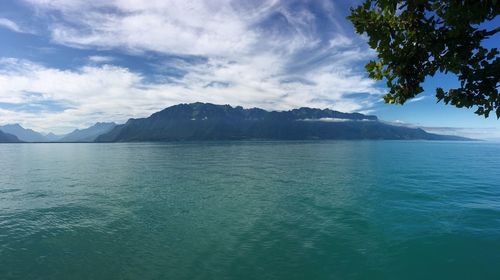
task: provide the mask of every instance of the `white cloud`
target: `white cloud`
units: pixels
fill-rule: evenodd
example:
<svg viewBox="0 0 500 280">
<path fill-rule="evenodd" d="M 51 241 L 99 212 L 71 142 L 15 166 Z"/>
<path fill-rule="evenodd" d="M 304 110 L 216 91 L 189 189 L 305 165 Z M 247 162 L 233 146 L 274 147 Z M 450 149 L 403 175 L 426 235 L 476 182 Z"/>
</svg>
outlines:
<svg viewBox="0 0 500 280">
<path fill-rule="evenodd" d="M 51 23 L 52 37 L 56 42 L 73 46 L 88 47 L 121 48 L 134 52 L 151 51 L 166 53 L 197 55 L 217 55 L 240 54 L 250 47 L 257 39 L 255 34 L 247 28 L 249 18 L 237 12 L 232 6 L 231 1 L 148 1 L 121 0 L 109 1 L 58 1 L 28 0 L 31 4 L 43 10 L 52 11 L 60 11 L 65 21 L 56 21 Z M 116 15 L 107 11 L 113 9 L 121 12 Z"/>
<path fill-rule="evenodd" d="M 97 56 L 89 56 L 88 59 L 90 62 L 97 63 L 106 63 L 111 62 L 115 59 L 113 57 L 109 56 L 99 56 L 95 55 Z"/>
<path fill-rule="evenodd" d="M 392 121 L 383 121 L 386 123 L 392 125 L 414 128 L 420 128 L 430 133 L 446 135 L 458 136 L 465 137 L 473 139 L 490 140 L 500 140 L 500 131 L 498 127 L 492 126 L 486 126 L 483 122 L 480 127 L 476 127 L 452 126 L 433 126 L 425 125 L 398 120 L 394 120 Z"/>
<path fill-rule="evenodd" d="M 360 39 L 349 38 L 336 20 L 334 3 L 324 3 L 326 16 L 319 25 L 317 16 L 307 9 L 289 9 L 287 1 L 242 1 L 220 0 L 202 1 L 128 0 L 92 1 L 76 0 L 25 0 L 42 15 L 46 13 L 52 40 L 57 43 L 81 48 L 121 50 L 138 55 L 149 52 L 171 55 L 194 55 L 204 57 L 207 62 L 192 64 L 186 62 L 158 61 L 159 65 L 176 68 L 186 74 L 180 78 L 160 77 L 153 82 L 141 73 L 109 64 L 114 62 L 111 57 L 89 56 L 90 64 L 73 70 L 62 70 L 44 66 L 24 60 L 5 59 L 0 72 L 0 102 L 21 104 L 33 102 L 34 97 L 65 104 L 72 108 L 61 112 L 23 113 L 4 110 L 0 111 L 0 119 L 4 122 L 18 122 L 43 130 L 67 127 L 81 127 L 97 121 L 124 121 L 129 117 L 143 117 L 172 104 L 197 101 L 281 110 L 304 106 L 330 108 L 342 111 L 369 111 L 382 92 L 376 86 L 375 82 L 367 78 L 360 64 L 373 54 Z M 328 29 L 331 36 L 325 39 L 320 29 Z M 26 92 L 35 92 L 41 95 L 27 95 Z M 329 20 L 329 26 L 324 26 L 325 20 Z"/>
<path fill-rule="evenodd" d="M 500 132 L 497 127 L 441 127 L 425 126 L 421 126 L 421 128 L 428 132 L 432 133 L 448 135 L 452 135 L 466 137 L 474 139 L 478 139 L 489 140 L 498 139 L 500 136 Z"/>
<path fill-rule="evenodd" d="M 12 31 L 19 33 L 32 33 L 27 30 L 23 28 L 22 28 L 16 23 L 6 18 L 0 18 L 0 27 L 6 28 Z"/>
<path fill-rule="evenodd" d="M 304 7 L 300 8 L 295 4 L 293 8 L 287 7 L 288 1 L 269 0 L 253 1 L 213 0 L 207 1 L 151 0 L 147 1 L 137 0 L 87 1 L 82 0 L 24 0 L 39 11 L 50 13 L 49 27 L 54 41 L 66 45 L 88 48 L 96 47 L 103 48 L 118 48 L 133 52 L 153 51 L 168 54 L 234 57 L 245 56 L 264 49 L 288 54 L 314 47 L 319 43 L 318 34 L 324 28 L 338 33 L 330 42 L 331 47 L 348 47 L 355 43 L 345 35 L 335 16 L 336 12 L 333 3 L 324 3 L 324 16 L 329 18 L 329 22 L 317 22 L 316 15 Z"/>
<path fill-rule="evenodd" d="M 269 109 L 289 109 L 304 106 L 331 108 L 343 111 L 355 111 L 370 105 L 370 100 L 344 98 L 344 93 L 369 91 L 373 85 L 371 81 L 346 71 L 343 77 L 337 78 L 338 73 L 328 74 L 328 69 L 318 70 L 321 74 L 310 73 L 306 78 L 312 81 L 311 85 L 298 82 L 282 83 L 280 76 L 272 76 L 283 68 L 279 61 L 272 61 L 273 57 L 262 56 L 236 63 L 223 60 L 210 59 L 206 64 L 196 66 L 187 66 L 188 74 L 172 83 L 148 83 L 146 77 L 129 69 L 110 65 L 94 66 L 84 66 L 76 70 L 63 70 L 45 67 L 26 60 L 8 59 L 0 60 L 3 67 L 0 71 L 0 103 L 19 104 L 35 104 L 42 101 L 66 105 L 67 109 L 62 111 L 22 112 L 4 109 L 0 111 L 2 123 L 20 122 L 30 127 L 44 131 L 54 130 L 60 133 L 62 128 L 86 126 L 98 121 L 111 121 L 122 122 L 131 117 L 144 117 L 168 106 L 180 103 L 202 101 L 220 104 L 242 105 L 246 107 L 261 107 Z M 215 81 L 228 86 L 210 86 Z"/>
<path fill-rule="evenodd" d="M 421 101 L 427 98 L 427 96 L 423 96 L 422 94 L 422 96 L 411 98 L 413 99 L 408 100 L 407 104 L 408 103 L 412 103 Z"/>
</svg>

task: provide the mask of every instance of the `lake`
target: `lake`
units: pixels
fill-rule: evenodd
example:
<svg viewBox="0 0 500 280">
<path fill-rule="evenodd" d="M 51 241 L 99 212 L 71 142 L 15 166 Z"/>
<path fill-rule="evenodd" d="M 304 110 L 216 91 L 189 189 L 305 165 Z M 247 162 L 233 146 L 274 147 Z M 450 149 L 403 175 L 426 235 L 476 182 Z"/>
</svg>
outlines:
<svg viewBox="0 0 500 280">
<path fill-rule="evenodd" d="M 0 149 L 0 279 L 496 279 L 500 279 L 500 143 L 473 142 L 375 141 L 320 141 L 316 142 L 212 142 L 166 143 L 66 144 L 1 144 Z"/>
</svg>

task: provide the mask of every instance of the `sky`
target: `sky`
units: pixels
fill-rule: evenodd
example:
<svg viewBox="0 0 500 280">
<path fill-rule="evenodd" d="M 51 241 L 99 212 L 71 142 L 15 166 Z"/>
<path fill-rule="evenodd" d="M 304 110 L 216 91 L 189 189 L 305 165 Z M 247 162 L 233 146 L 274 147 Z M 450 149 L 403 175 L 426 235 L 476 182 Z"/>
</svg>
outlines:
<svg viewBox="0 0 500 280">
<path fill-rule="evenodd" d="M 459 135 L 485 139 L 500 139 L 500 122 L 494 116 L 488 119 L 475 115 L 473 109 L 459 109 L 436 102 L 434 91 L 437 86 L 445 88 L 457 85 L 456 77 L 449 75 L 438 75 L 424 83 L 425 92 L 403 106 L 384 104 L 382 97 L 386 90 L 383 83 L 369 79 L 364 69 L 365 64 L 377 54 L 368 47 L 365 36 L 356 34 L 346 16 L 359 1 L 337 0 L 197 0 L 116 0 L 98 1 L 76 0 L 1 0 L 0 7 L 0 124 L 16 123 L 43 132 L 66 133 L 76 128 L 85 128 L 97 122 L 124 122 L 129 118 L 146 117 L 155 112 L 179 103 L 201 102 L 258 107 L 270 110 L 286 110 L 305 106 L 377 115 L 382 120 L 401 125 L 421 127 L 431 132 Z M 498 45 L 498 38 L 494 38 L 489 45 Z"/>
</svg>

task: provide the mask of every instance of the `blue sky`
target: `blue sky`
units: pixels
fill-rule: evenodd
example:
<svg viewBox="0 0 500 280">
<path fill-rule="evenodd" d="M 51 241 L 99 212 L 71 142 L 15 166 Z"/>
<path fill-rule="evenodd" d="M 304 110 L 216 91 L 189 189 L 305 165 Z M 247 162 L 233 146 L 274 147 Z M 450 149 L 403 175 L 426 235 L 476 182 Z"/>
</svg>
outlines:
<svg viewBox="0 0 500 280">
<path fill-rule="evenodd" d="M 15 123 L 41 131 L 63 133 L 101 121 L 123 122 L 132 117 L 143 117 L 174 104 L 199 101 L 280 110 L 307 106 L 373 114 L 386 121 L 412 126 L 420 126 L 434 132 L 471 136 L 479 138 L 500 138 L 500 123 L 493 117 L 487 120 L 474 114 L 472 110 L 460 109 L 435 103 L 434 89 L 437 85 L 446 88 L 456 85 L 456 77 L 439 75 L 425 82 L 425 94 L 402 106 L 384 104 L 381 97 L 385 90 L 382 83 L 373 82 L 367 76 L 362 66 L 376 54 L 367 47 L 365 38 L 354 33 L 352 26 L 345 18 L 356 1 L 344 1 L 212 0 L 208 1 L 126 0 L 93 1 L 77 0 L 1 0 L 0 10 L 0 124 Z M 498 38 L 493 38 L 488 45 L 498 45 Z"/>
</svg>

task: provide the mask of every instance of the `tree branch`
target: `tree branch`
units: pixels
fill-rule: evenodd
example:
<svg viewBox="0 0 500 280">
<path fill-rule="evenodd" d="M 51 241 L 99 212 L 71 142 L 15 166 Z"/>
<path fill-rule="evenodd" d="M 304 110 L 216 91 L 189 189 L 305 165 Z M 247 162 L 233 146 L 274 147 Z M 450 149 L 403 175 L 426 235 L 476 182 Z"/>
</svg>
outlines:
<svg viewBox="0 0 500 280">
<path fill-rule="evenodd" d="M 484 36 L 487 37 L 485 36 L 490 36 L 494 35 L 498 32 L 500 31 L 500 27 L 496 27 L 495 29 L 488 31 L 484 31 Z"/>
</svg>

